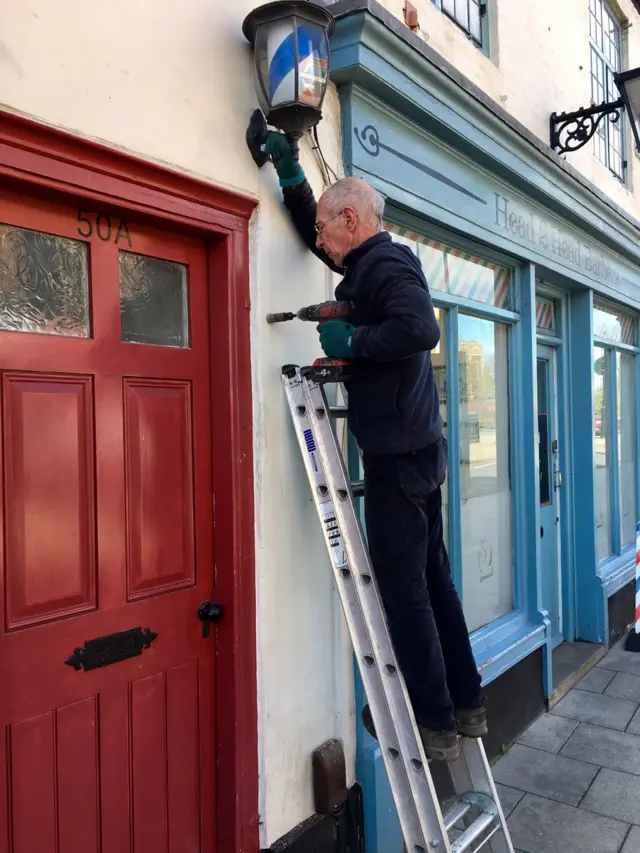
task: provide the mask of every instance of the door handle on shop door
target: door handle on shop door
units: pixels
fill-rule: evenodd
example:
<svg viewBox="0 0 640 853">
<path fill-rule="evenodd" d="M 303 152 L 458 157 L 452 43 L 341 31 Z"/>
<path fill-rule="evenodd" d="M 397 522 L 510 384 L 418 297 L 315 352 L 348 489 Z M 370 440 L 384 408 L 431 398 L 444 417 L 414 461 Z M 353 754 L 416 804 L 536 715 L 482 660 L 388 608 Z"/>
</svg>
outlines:
<svg viewBox="0 0 640 853">
<path fill-rule="evenodd" d="M 197 611 L 198 617 L 203 624 L 202 629 L 202 635 L 204 639 L 210 635 L 210 627 L 212 622 L 219 622 L 222 618 L 224 614 L 224 609 L 220 604 L 208 601 L 203 601 L 199 606 Z"/>
</svg>

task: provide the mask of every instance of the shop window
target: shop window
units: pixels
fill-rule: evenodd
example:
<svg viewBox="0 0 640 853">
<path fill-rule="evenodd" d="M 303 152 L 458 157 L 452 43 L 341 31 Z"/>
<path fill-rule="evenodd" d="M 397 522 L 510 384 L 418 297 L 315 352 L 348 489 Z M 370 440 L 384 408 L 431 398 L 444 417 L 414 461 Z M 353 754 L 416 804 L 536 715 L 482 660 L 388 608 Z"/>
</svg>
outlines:
<svg viewBox="0 0 640 853">
<path fill-rule="evenodd" d="M 460 439 L 460 470 L 463 602 L 469 629 L 474 630 L 511 611 L 514 605 L 512 529 L 512 510 L 510 470 L 508 328 L 502 324 L 460 313 L 458 326 L 460 376 L 459 399 Z"/>
<path fill-rule="evenodd" d="M 436 386 L 438 391 L 444 436 L 447 437 L 448 431 L 447 398 L 447 374 L 446 351 L 446 312 L 436 306 L 435 313 L 440 329 L 440 340 L 437 346 L 431 353 L 432 364 Z M 442 486 L 442 501 L 443 531 L 445 546 L 449 546 L 449 530 L 448 517 L 449 511 L 448 476 Z"/>
<path fill-rule="evenodd" d="M 536 297 L 536 324 L 537 330 L 540 334 L 545 335 L 556 336 L 555 302 L 540 297 Z"/>
<path fill-rule="evenodd" d="M 594 420 L 593 426 L 596 505 L 597 553 L 600 561 L 619 554 L 635 544 L 635 533 L 638 520 L 637 491 L 637 471 L 636 370 L 636 348 L 637 324 L 635 318 L 610 305 L 599 303 L 594 306 L 593 321 L 595 339 L 593 375 Z"/>
<path fill-rule="evenodd" d="M 409 245 L 420 258 L 430 291 L 438 291 L 493 307 L 505 309 L 513 309 L 511 297 L 510 272 L 506 267 L 416 233 L 391 223 L 386 223 L 385 227 L 393 236 L 395 240 Z"/>
<path fill-rule="evenodd" d="M 510 325 L 518 320 L 512 306 L 512 275 L 509 267 L 387 221 L 385 227 L 395 240 L 410 247 L 420 259 L 428 282 L 441 332 L 440 342 L 431 355 L 444 429 L 449 441 L 449 472 L 443 490 L 445 540 L 452 556 L 452 567 L 470 631 L 474 631 L 512 612 L 515 607 L 510 416 Z M 551 310 L 542 317 L 549 334 L 555 329 L 555 312 Z M 454 370 L 450 360 L 452 338 L 457 341 L 457 363 Z M 482 307 L 482 317 L 474 313 L 474 303 Z M 457 505 L 449 507 L 454 494 Z"/>
<path fill-rule="evenodd" d="M 621 343 L 628 346 L 636 346 L 636 323 L 635 318 L 620 311 L 615 307 L 604 304 L 596 304 L 593 313 L 594 336 L 613 343 Z"/>
<path fill-rule="evenodd" d="M 611 485 L 611 451 L 609 438 L 610 432 L 609 423 L 610 401 L 610 361 L 608 350 L 602 347 L 594 347 L 594 422 L 593 426 L 594 438 L 595 488 L 597 552 L 600 561 L 612 554 L 610 507 Z"/>
<path fill-rule="evenodd" d="M 619 100 L 619 93 L 614 78 L 621 69 L 621 24 L 613 11 L 604 0 L 589 0 L 591 101 L 595 104 Z M 615 176 L 624 181 L 626 176 L 624 118 L 614 121 L 612 117 L 606 117 L 599 125 L 594 138 L 594 154 Z"/>
<path fill-rule="evenodd" d="M 636 460 L 636 405 L 635 382 L 635 356 L 631 354 L 616 352 L 617 393 L 617 424 L 620 520 L 620 540 L 622 549 L 635 544 L 638 516 L 637 511 Z"/>
</svg>

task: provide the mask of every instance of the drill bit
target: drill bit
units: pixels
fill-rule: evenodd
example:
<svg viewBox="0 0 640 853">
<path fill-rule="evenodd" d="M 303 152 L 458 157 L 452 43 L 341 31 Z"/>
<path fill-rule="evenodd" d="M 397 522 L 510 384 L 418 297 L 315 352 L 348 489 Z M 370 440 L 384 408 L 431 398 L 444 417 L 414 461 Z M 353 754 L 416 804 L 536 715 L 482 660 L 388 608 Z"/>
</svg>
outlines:
<svg viewBox="0 0 640 853">
<path fill-rule="evenodd" d="M 271 324 L 288 321 L 296 319 L 297 315 L 296 313 L 288 312 L 282 312 L 278 313 L 270 313 L 266 315 L 266 323 Z"/>
</svg>

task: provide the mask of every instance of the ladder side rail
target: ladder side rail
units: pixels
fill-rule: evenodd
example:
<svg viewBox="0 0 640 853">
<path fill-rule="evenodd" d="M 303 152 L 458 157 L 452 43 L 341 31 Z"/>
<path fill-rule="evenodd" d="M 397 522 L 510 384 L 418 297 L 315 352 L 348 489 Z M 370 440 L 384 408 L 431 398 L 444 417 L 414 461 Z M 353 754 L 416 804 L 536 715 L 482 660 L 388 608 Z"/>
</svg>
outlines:
<svg viewBox="0 0 640 853">
<path fill-rule="evenodd" d="M 333 473 L 327 481 L 341 529 L 349 533 L 343 538 L 350 565 L 358 567 L 359 576 L 354 585 L 358 593 L 369 635 L 372 641 L 376 663 L 382 674 L 382 689 L 391 713 L 391 720 L 380 719 L 376 701 L 368 694 L 373 718 L 385 763 L 392 764 L 398 759 L 393 753 L 389 754 L 389 743 L 395 739 L 400 747 L 400 757 L 405 765 L 424 832 L 431 844 L 442 845 L 441 849 L 449 849 L 449 843 L 435 788 L 430 773 L 404 681 L 396 660 L 368 553 L 350 494 L 350 483 L 329 420 L 329 410 L 322 387 L 303 375 L 303 389 L 323 465 Z"/>
<path fill-rule="evenodd" d="M 300 381 L 283 375 L 283 383 L 301 453 L 329 554 L 336 584 L 367 696 L 376 696 L 381 703 L 379 714 L 385 721 L 383 725 L 385 732 L 392 732 L 393 726 L 390 711 L 384 695 L 380 670 L 371 664 L 374 660 L 373 649 L 353 580 L 354 575 L 343 548 L 344 537 L 333 521 L 335 517 L 333 502 L 326 484 L 328 479 L 315 449 L 317 443 L 309 419 Z M 387 735 L 383 756 L 404 836 L 411 844 L 410 849 L 416 853 L 429 850 L 430 839 L 426 839 L 420 820 L 406 769 L 402 762 L 388 759 L 393 750 L 399 755 L 399 745 L 394 735 Z M 447 842 L 440 849 L 445 853 L 451 853 Z"/>
<path fill-rule="evenodd" d="M 514 853 L 514 851 L 506 821 L 483 743 L 481 739 L 461 738 L 461 758 L 450 764 L 450 772 L 455 792 L 459 796 L 471 791 L 488 796 L 495 804 L 499 824 L 502 831 L 495 834 L 486 847 L 487 853 Z"/>
</svg>

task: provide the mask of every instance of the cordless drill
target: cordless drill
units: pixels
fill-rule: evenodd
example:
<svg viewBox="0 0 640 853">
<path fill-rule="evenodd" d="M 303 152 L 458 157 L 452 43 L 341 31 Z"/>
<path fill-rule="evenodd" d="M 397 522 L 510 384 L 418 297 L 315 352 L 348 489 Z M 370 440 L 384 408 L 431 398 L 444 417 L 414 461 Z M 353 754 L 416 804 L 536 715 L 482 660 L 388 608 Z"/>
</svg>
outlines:
<svg viewBox="0 0 640 853">
<path fill-rule="evenodd" d="M 322 303 L 306 306 L 294 312 L 269 313 L 266 318 L 268 324 L 273 324 L 298 319 L 306 321 L 321 323 L 333 320 L 346 320 L 353 319 L 354 313 L 354 308 L 352 303 L 344 301 L 328 301 Z M 340 382 L 348 379 L 351 363 L 348 359 L 325 357 L 314 360 L 312 367 L 313 379 L 318 382 Z"/>
</svg>

